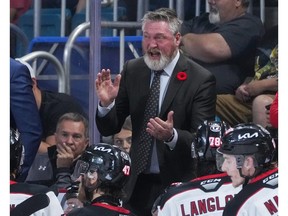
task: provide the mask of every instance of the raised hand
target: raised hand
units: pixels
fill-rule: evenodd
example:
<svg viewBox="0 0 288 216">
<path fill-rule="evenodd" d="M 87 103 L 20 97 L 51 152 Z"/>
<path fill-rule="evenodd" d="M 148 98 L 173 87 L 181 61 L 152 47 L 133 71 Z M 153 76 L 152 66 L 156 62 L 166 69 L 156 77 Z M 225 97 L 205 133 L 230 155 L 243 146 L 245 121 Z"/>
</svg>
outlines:
<svg viewBox="0 0 288 216">
<path fill-rule="evenodd" d="M 119 74 L 115 76 L 114 83 L 111 78 L 110 69 L 102 69 L 101 72 L 98 73 L 97 76 L 95 83 L 96 87 L 96 93 L 100 102 L 100 105 L 104 107 L 106 107 L 111 104 L 118 94 L 121 77 L 121 75 Z"/>
<path fill-rule="evenodd" d="M 57 146 L 57 168 L 64 167 L 68 167 L 68 168 L 72 165 L 74 158 L 74 154 L 72 148 L 71 150 L 71 146 L 65 143 L 58 143 Z"/>
<path fill-rule="evenodd" d="M 173 116 L 174 112 L 172 111 L 170 111 L 167 116 L 167 120 L 165 121 L 164 121 L 158 117 L 152 118 L 151 118 L 147 124 L 147 126 L 146 131 L 151 135 L 156 138 L 156 139 L 165 141 L 172 137 L 173 131 L 173 124 L 174 126 L 173 120 Z"/>
</svg>

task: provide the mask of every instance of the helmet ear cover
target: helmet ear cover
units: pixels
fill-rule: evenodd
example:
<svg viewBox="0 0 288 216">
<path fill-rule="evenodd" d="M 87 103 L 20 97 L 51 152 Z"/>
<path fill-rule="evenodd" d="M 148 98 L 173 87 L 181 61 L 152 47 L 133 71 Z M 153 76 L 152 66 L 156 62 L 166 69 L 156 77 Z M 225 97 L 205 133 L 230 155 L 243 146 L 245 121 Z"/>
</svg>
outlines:
<svg viewBox="0 0 288 216">
<path fill-rule="evenodd" d="M 245 156 L 241 155 L 235 155 L 236 160 L 236 164 L 237 168 L 242 168 L 244 164 L 245 158 Z"/>
<path fill-rule="evenodd" d="M 255 161 L 255 156 L 253 155 L 234 155 L 236 159 L 236 164 L 237 168 L 242 168 L 244 165 L 244 163 L 247 157 L 251 157 L 253 160 L 254 167 L 258 167 L 258 164 L 256 159 Z"/>
</svg>

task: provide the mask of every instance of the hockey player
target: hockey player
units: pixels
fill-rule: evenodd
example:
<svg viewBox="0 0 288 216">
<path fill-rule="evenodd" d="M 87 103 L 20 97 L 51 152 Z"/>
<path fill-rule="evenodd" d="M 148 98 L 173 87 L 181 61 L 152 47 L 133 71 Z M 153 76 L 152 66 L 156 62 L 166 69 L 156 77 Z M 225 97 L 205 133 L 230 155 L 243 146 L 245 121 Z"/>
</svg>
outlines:
<svg viewBox="0 0 288 216">
<path fill-rule="evenodd" d="M 198 128 L 195 140 L 192 144 L 195 148 L 194 153 L 192 150 L 192 158 L 198 157 L 198 166 L 200 165 L 198 170 L 202 175 L 206 174 L 207 175 L 194 179 L 190 182 L 178 183 L 172 184 L 155 202 L 152 211 L 152 215 L 165 216 L 202 215 L 214 215 L 212 216 L 221 215 L 227 202 L 233 198 L 235 194 L 240 191 L 241 187 L 235 188 L 232 186 L 231 179 L 224 173 L 215 174 L 216 170 L 216 150 L 221 144 L 221 139 L 224 133 L 229 127 L 225 122 L 217 121 L 204 121 Z"/>
<path fill-rule="evenodd" d="M 223 216 L 251 215 L 256 216 L 265 216 L 278 215 L 278 169 L 274 160 L 275 144 L 268 131 L 261 126 L 251 123 L 237 125 L 223 136 L 222 145 L 216 151 L 220 153 L 217 156 L 217 165 L 220 170 L 226 172 L 231 179 L 233 187 L 239 187 L 243 185 L 243 189 L 229 202 L 227 204 L 223 213 Z"/>
<path fill-rule="evenodd" d="M 191 152 L 191 157 L 193 158 L 197 157 L 198 161 L 197 166 L 198 166 L 197 173 L 198 171 L 198 176 L 202 176 L 206 175 L 219 173 L 216 166 L 216 152 L 217 148 L 221 145 L 221 139 L 224 134 L 230 127 L 226 122 L 222 121 L 209 121 L 205 120 L 202 124 L 198 126 L 195 139 L 192 144 L 195 148 L 195 152 Z M 190 148 L 193 149 L 193 147 Z"/>
<path fill-rule="evenodd" d="M 235 188 L 232 186 L 230 178 L 224 173 L 219 173 L 221 174 L 216 174 L 200 177 L 189 182 L 176 184 L 172 185 L 162 196 L 158 197 L 158 200 L 154 203 L 158 206 L 153 207 L 152 211 L 153 215 L 164 216 L 202 215 L 221 216 L 224 208 L 227 202 L 233 198 L 240 190 L 242 186 Z"/>
<path fill-rule="evenodd" d="M 73 175 L 75 177 L 80 177 L 81 180 L 78 199 L 87 204 L 82 208 L 78 208 L 74 209 L 67 214 L 69 216 L 87 216 L 92 215 L 119 216 L 126 216 L 131 215 L 129 210 L 123 207 L 122 207 L 123 187 L 130 175 L 130 158 L 127 152 L 114 145 L 104 143 L 100 143 L 96 145 L 88 147 L 77 163 Z"/>
<path fill-rule="evenodd" d="M 64 212 L 56 196 L 57 191 L 56 187 L 52 192 L 52 188 L 47 188 L 49 187 L 43 185 L 31 184 L 20 182 L 16 182 L 15 180 L 18 176 L 20 172 L 23 161 L 25 151 L 22 143 L 19 138 L 19 133 L 13 129 L 10 129 L 10 215 L 13 216 L 20 215 L 24 216 L 29 215 L 35 216 L 50 215 L 56 215 L 60 216 Z"/>
</svg>

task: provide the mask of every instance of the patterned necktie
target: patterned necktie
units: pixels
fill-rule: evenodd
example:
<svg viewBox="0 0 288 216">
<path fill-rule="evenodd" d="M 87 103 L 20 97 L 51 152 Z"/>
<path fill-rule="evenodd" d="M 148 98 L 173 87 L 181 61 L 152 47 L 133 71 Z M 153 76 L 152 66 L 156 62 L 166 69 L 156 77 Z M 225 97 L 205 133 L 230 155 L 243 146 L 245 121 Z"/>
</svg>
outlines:
<svg viewBox="0 0 288 216">
<path fill-rule="evenodd" d="M 151 151 L 151 147 L 153 143 L 154 139 L 153 137 L 149 135 L 146 131 L 147 124 L 150 118 L 155 118 L 158 114 L 159 101 L 160 87 L 160 76 L 163 72 L 163 70 L 159 71 L 154 71 L 154 76 L 150 89 L 148 98 L 144 112 L 144 116 L 143 127 L 140 134 L 140 140 L 138 154 L 138 158 L 137 156 L 135 163 L 137 175 L 144 171 L 147 167 L 148 161 Z"/>
</svg>

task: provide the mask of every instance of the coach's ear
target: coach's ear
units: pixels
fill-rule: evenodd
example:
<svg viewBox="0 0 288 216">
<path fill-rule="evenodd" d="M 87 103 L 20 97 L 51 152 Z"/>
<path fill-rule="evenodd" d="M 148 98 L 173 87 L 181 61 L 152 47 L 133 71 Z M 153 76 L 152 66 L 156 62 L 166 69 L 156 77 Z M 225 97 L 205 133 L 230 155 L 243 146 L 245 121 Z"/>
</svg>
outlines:
<svg viewBox="0 0 288 216">
<path fill-rule="evenodd" d="M 181 36 L 180 32 L 178 32 L 175 34 L 175 38 L 177 46 L 180 46 L 181 44 Z"/>
</svg>

